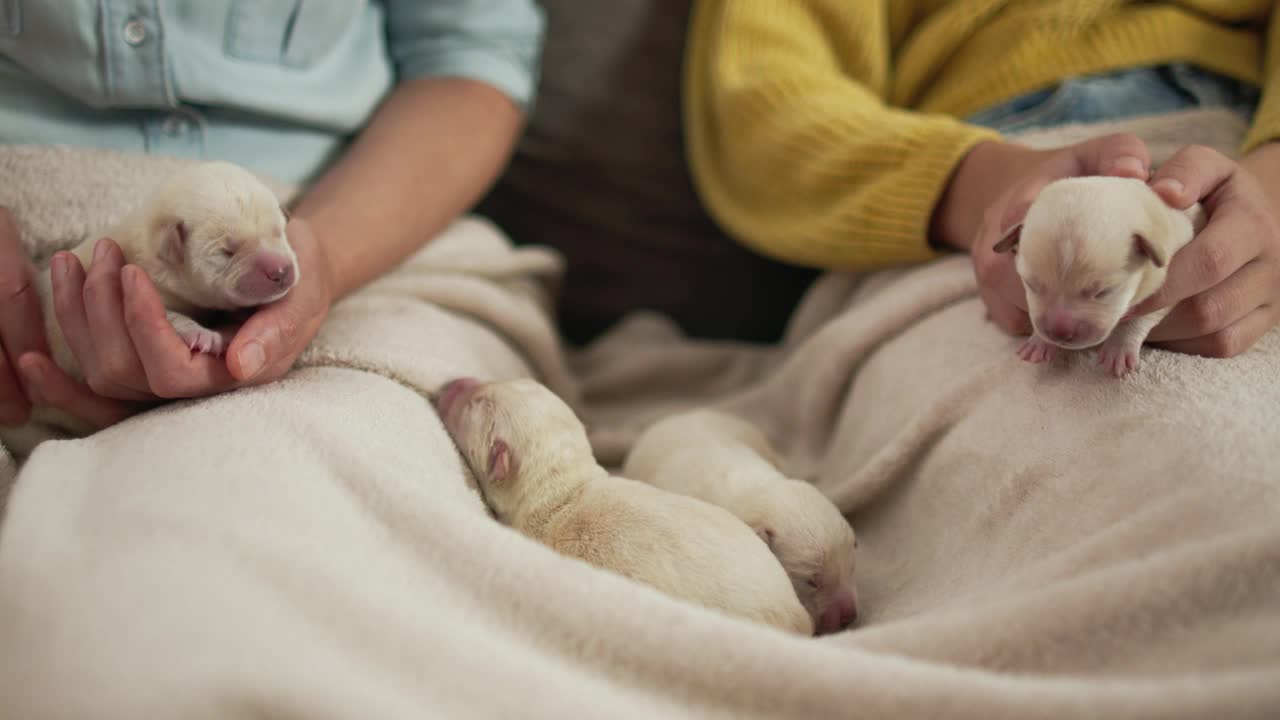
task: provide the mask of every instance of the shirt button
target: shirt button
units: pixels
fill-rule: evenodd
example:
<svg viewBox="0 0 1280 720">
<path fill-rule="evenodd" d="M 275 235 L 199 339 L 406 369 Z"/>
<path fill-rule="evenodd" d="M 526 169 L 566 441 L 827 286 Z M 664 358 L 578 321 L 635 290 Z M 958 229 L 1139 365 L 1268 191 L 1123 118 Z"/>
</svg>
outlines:
<svg viewBox="0 0 1280 720">
<path fill-rule="evenodd" d="M 147 30 L 145 26 L 141 21 L 134 19 L 125 24 L 123 30 L 124 39 L 130 46 L 137 46 L 141 44 L 146 40 L 147 34 Z"/>
<path fill-rule="evenodd" d="M 176 115 L 170 115 L 164 121 L 161 126 L 162 133 L 172 137 L 185 133 L 189 128 L 189 122 L 183 117 Z"/>
</svg>

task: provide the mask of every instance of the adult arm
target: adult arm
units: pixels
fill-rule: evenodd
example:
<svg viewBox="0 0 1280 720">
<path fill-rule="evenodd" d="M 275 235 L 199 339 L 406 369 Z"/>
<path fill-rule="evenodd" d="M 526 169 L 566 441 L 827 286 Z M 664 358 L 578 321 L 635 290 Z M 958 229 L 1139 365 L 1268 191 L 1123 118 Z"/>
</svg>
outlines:
<svg viewBox="0 0 1280 720">
<path fill-rule="evenodd" d="M 229 346 L 227 368 L 236 381 L 250 380 L 264 366 L 282 375 L 318 329 L 329 304 L 381 275 L 413 253 L 478 200 L 505 166 L 521 124 L 521 110 L 510 98 L 489 84 L 468 79 L 431 77 L 407 81 L 396 88 L 348 152 L 299 201 L 294 214 L 308 223 L 316 236 L 323 264 L 317 270 L 326 275 L 327 292 L 311 297 L 301 293 L 252 317 Z M 255 357 L 262 359 L 255 369 Z"/>
</svg>

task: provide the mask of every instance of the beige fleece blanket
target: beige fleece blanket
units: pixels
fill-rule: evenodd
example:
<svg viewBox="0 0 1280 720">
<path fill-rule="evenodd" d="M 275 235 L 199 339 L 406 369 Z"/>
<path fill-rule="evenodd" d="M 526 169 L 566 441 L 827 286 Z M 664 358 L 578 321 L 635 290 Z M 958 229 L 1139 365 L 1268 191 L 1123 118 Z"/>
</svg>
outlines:
<svg viewBox="0 0 1280 720">
<path fill-rule="evenodd" d="M 1148 350 L 1137 375 L 1115 382 L 1081 358 L 1050 368 L 1022 364 L 1013 354 L 1017 342 L 987 325 L 964 257 L 863 277 L 830 274 L 815 285 L 779 348 L 686 341 L 660 318 L 640 314 L 585 352 L 569 354 L 557 345 L 545 312 L 561 267 L 553 252 L 513 248 L 488 224 L 463 220 L 397 271 L 340 304 L 296 371 L 281 383 L 154 410 L 85 440 L 46 444 L 19 473 L 0 532 L 0 707 L 5 718 L 836 717 L 883 718 L 1264 718 L 1280 716 L 1280 338 L 1275 331 L 1242 357 L 1220 362 Z M 856 630 L 820 639 L 799 639 L 697 608 L 547 551 L 489 519 L 424 394 L 459 372 L 494 378 L 533 374 L 567 396 L 590 421 L 601 460 L 616 464 L 645 422 L 679 407 L 716 403 L 758 421 L 785 452 L 789 471 L 816 481 L 851 517 L 860 535 L 859 583 L 865 614 Z M 81 152 L 4 149 L 0 151 L 0 201 L 14 204 L 33 243 L 99 224 L 68 217 L 105 212 L 96 195 L 149 176 L 159 160 Z M 1178 140 L 1232 149 L 1243 127 L 1229 116 L 1205 112 L 1130 123 L 1162 158 Z M 1025 141 L 1050 145 L 1111 127 L 1050 132 Z"/>
</svg>

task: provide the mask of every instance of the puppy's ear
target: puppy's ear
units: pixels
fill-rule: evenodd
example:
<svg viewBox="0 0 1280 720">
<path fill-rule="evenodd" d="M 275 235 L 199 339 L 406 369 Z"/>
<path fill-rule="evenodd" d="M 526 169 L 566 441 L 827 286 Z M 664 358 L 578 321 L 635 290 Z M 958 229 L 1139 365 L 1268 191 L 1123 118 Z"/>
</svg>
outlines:
<svg viewBox="0 0 1280 720">
<path fill-rule="evenodd" d="M 1187 210 L 1178 210 L 1166 204 L 1163 199 L 1148 188 L 1140 194 L 1145 212 L 1145 221 L 1132 228 L 1131 241 L 1133 245 L 1132 263 L 1139 265 L 1149 261 L 1157 268 L 1165 268 L 1177 251 L 1199 233 L 1207 219 L 1202 207 L 1197 203 Z"/>
<path fill-rule="evenodd" d="M 162 227 L 163 234 L 158 251 L 158 257 L 165 263 L 176 266 L 181 264 L 185 261 L 189 234 L 189 227 L 183 222 L 179 221 Z"/>
<path fill-rule="evenodd" d="M 511 451 L 507 443 L 501 439 L 496 439 L 490 449 L 488 468 L 488 474 L 493 481 L 500 482 L 504 480 L 509 476 L 511 469 Z"/>
<path fill-rule="evenodd" d="M 1015 251 L 1019 245 L 1023 224 L 1019 222 L 1005 231 L 1001 238 L 993 247 L 993 251 L 997 253 L 1003 253 Z"/>
<path fill-rule="evenodd" d="M 757 525 L 752 527 L 758 536 L 762 539 L 772 552 L 774 545 L 775 533 L 770 527 L 763 525 Z"/>
<path fill-rule="evenodd" d="M 1134 233 L 1132 237 L 1136 254 L 1141 258 L 1150 260 L 1157 268 L 1162 268 L 1166 266 L 1168 262 L 1167 248 L 1162 247 L 1160 243 L 1153 243 L 1143 233 Z"/>
</svg>

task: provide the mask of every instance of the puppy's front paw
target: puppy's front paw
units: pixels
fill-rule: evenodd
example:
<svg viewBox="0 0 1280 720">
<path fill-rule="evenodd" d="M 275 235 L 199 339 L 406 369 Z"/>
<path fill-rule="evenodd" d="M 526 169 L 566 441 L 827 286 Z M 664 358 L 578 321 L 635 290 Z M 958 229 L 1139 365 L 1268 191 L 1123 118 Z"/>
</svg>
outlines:
<svg viewBox="0 0 1280 720">
<path fill-rule="evenodd" d="M 190 318 L 182 314 L 170 311 L 167 316 L 176 333 L 186 346 L 193 352 L 205 353 L 217 356 L 222 354 L 227 341 L 220 333 L 206 328 Z"/>
<path fill-rule="evenodd" d="M 1039 363 L 1052 361 L 1057 355 L 1058 348 L 1034 335 L 1024 342 L 1017 352 L 1018 356 L 1026 362 Z"/>
<path fill-rule="evenodd" d="M 1122 377 L 1138 366 L 1140 346 L 1132 343 L 1123 341 L 1115 342 L 1108 341 L 1101 346 L 1098 353 L 1098 364 L 1106 369 L 1117 378 Z"/>
<path fill-rule="evenodd" d="M 197 326 L 194 328 L 178 331 L 179 336 L 192 352 L 205 353 L 220 357 L 224 349 L 223 337 L 217 332 Z"/>
</svg>

